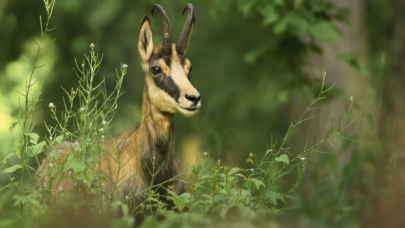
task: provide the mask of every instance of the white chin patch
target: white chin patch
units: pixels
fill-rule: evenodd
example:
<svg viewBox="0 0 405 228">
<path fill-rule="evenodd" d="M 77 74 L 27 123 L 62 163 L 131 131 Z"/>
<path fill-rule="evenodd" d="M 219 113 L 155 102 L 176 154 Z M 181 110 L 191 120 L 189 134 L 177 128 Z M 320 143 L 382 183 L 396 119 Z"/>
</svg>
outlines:
<svg viewBox="0 0 405 228">
<path fill-rule="evenodd" d="M 199 108 L 186 108 L 178 107 L 178 112 L 188 117 L 190 117 L 196 114 L 197 112 L 198 114 Z"/>
</svg>

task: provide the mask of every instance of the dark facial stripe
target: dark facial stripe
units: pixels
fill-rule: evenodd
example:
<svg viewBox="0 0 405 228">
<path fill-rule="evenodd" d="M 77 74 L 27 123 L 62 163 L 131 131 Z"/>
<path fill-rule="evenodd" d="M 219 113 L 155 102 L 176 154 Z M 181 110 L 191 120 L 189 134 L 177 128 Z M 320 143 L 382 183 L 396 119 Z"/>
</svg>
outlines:
<svg viewBox="0 0 405 228">
<path fill-rule="evenodd" d="M 160 76 L 153 76 L 153 79 L 155 83 L 157 86 L 168 94 L 175 99 L 176 102 L 178 102 L 178 99 L 180 95 L 180 92 L 179 87 L 178 87 L 170 76 L 158 75 Z"/>
<path fill-rule="evenodd" d="M 171 63 L 171 56 L 166 56 L 162 54 L 161 50 L 160 50 L 156 53 L 152 54 L 152 55 L 149 60 L 149 62 L 154 61 L 152 60 L 162 59 L 162 57 L 168 67 L 170 67 Z"/>
</svg>

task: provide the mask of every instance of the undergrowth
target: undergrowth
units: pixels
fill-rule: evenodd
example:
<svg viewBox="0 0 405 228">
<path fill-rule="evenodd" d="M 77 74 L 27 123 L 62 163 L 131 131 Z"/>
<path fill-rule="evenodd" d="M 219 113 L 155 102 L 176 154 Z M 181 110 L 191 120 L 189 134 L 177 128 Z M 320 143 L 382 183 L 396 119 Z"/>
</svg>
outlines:
<svg viewBox="0 0 405 228">
<path fill-rule="evenodd" d="M 38 81 L 34 81 L 35 70 L 41 66 L 37 66 L 36 60 L 39 54 L 48 44 L 42 43 L 46 34 L 53 30 L 48 28 L 56 0 L 44 0 L 47 16 L 45 24 L 40 18 L 41 32 L 40 40 L 33 40 L 38 50 L 34 54 L 28 53 L 31 58 L 32 70 L 24 92 L 18 92 L 24 99 L 16 113 L 18 121 L 10 126 L 10 133 L 16 126 L 20 127 L 20 137 L 13 140 L 14 149 L 7 157 L 1 158 L 2 175 L 6 175 L 11 179 L 8 184 L 0 188 L 0 194 L 11 196 L 20 213 L 4 218 L 0 224 L 4 226 L 22 222 L 22 226 L 29 226 L 31 220 L 38 221 L 50 226 L 55 223 L 55 214 L 73 215 L 87 213 L 86 218 L 99 218 L 103 221 L 102 226 L 128 226 L 134 223 L 134 214 L 143 213 L 149 216 L 143 226 L 158 225 L 156 218 L 166 218 L 166 226 L 174 226 L 187 220 L 190 224 L 212 224 L 203 218 L 210 216 L 220 220 L 234 216 L 239 219 L 256 218 L 299 206 L 300 200 L 294 193 L 301 184 L 309 155 L 313 153 L 321 153 L 320 145 L 326 143 L 332 144 L 331 139 L 337 137 L 347 140 L 342 133 L 353 121 L 351 109 L 354 101 L 348 96 L 349 110 L 338 123 L 331 122 L 331 128 L 319 139 L 309 143 L 309 133 L 306 143 L 299 154 L 291 154 L 290 136 L 301 124 L 316 116 L 308 116 L 308 112 L 315 109 L 331 88 L 324 88 L 325 70 L 322 71 L 322 85 L 316 96 L 297 121 L 291 123 L 283 139 L 278 143 L 272 141 L 271 146 L 261 158 L 251 153 L 246 160 L 244 167 L 228 167 L 219 161 L 211 161 L 208 153 L 196 154 L 198 160 L 185 171 L 167 182 L 182 180 L 188 186 L 188 192 L 178 196 L 169 188 L 167 198 L 175 204 L 170 210 L 167 204 L 159 200 L 160 196 L 152 189 L 163 188 L 163 183 L 157 185 L 152 182 L 144 191 L 132 194 L 121 201 L 115 191 L 125 180 L 114 181 L 100 169 L 102 161 L 113 154 L 104 149 L 109 139 L 109 127 L 114 115 L 118 99 L 122 93 L 121 87 L 128 65 L 122 64 L 117 72 L 116 86 L 112 92 L 107 93 L 104 80 L 95 86 L 94 80 L 99 70 L 103 55 L 96 54 L 92 43 L 89 54 L 85 54 L 82 62 L 76 62 L 76 73 L 79 85 L 76 89 L 65 90 L 66 96 L 63 104 L 49 104 L 49 108 L 56 125 L 45 124 L 49 134 L 42 142 L 39 135 L 33 132 L 34 127 L 33 114 L 40 105 L 41 85 Z M 132 199 L 139 194 L 147 194 L 147 199 L 142 204 L 132 207 Z M 296 182 L 288 186 L 282 180 L 288 174 L 295 175 Z M 55 152 L 64 148 L 70 148 L 71 153 L 65 156 Z M 118 209 L 125 215 L 119 219 L 111 219 Z M 46 160 L 41 167 L 40 154 L 46 152 Z M 71 184 L 68 188 L 60 182 L 64 179 L 69 179 Z M 193 176 L 186 181 L 182 178 L 187 173 Z M 157 169 L 150 171 L 153 177 L 161 170 Z M 116 160 L 120 168 L 126 166 Z M 61 115 L 57 115 L 58 108 L 62 109 Z M 41 171 L 36 175 L 37 165 Z M 33 86 L 38 86 L 38 90 L 33 90 Z M 11 164 L 15 159 L 20 162 Z"/>
</svg>

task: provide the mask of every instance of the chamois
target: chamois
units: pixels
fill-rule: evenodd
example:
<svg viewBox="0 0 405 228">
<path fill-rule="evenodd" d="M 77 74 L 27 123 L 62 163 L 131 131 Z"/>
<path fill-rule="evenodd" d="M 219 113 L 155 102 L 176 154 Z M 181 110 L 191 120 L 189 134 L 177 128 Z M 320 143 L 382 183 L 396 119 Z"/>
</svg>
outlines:
<svg viewBox="0 0 405 228">
<path fill-rule="evenodd" d="M 154 10 L 158 11 L 162 19 L 164 34 L 162 44 L 154 48 L 152 31 L 149 17 L 145 16 L 141 24 L 138 39 L 138 48 L 142 68 L 145 73 L 141 116 L 140 123 L 133 128 L 109 140 L 104 149 L 108 151 L 99 168 L 107 176 L 117 184 L 117 198 L 124 199 L 131 194 L 138 193 L 149 187 L 152 178 L 149 171 L 154 165 L 155 169 L 162 166 L 160 171 L 155 178 L 153 184 L 163 184 L 163 188 L 156 188 L 161 197 L 167 195 L 166 189 L 170 185 L 174 185 L 174 190 L 178 195 L 186 191 L 184 183 L 180 181 L 173 183 L 164 183 L 179 174 L 178 162 L 175 156 L 174 121 L 174 113 L 180 113 L 186 116 L 192 116 L 197 113 L 201 105 L 201 97 L 190 81 L 190 75 L 192 68 L 190 61 L 184 56 L 195 24 L 194 9 L 192 4 L 188 4 L 182 13 L 188 10 L 186 23 L 176 44 L 172 44 L 170 21 L 162 6 L 154 4 L 152 8 L 152 17 Z M 41 171 L 50 166 L 50 160 L 53 164 L 66 162 L 67 155 L 73 151 L 72 143 L 63 142 L 51 153 L 60 153 L 59 159 L 46 159 L 41 165 L 37 172 L 36 187 L 48 186 L 46 177 L 40 175 Z M 73 191 L 72 178 L 60 179 L 58 186 L 51 186 L 52 195 L 58 191 L 58 187 L 65 192 Z M 146 199 L 146 195 L 141 194 L 135 197 L 133 204 L 138 205 Z M 117 159 L 126 166 L 120 168 L 119 177 L 117 177 L 119 166 Z M 165 196 L 160 199 L 165 201 Z"/>
</svg>

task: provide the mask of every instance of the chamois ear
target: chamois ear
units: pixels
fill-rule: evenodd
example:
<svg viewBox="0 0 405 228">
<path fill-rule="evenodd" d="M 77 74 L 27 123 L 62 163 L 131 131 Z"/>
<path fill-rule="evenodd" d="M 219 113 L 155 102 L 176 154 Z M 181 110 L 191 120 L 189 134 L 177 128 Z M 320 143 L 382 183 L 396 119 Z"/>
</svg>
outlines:
<svg viewBox="0 0 405 228">
<path fill-rule="evenodd" d="M 149 60 L 152 54 L 153 50 L 153 36 L 151 28 L 150 21 L 148 16 L 145 16 L 143 21 L 141 25 L 138 40 L 138 51 L 140 55 L 142 62 L 145 62 Z"/>
</svg>

